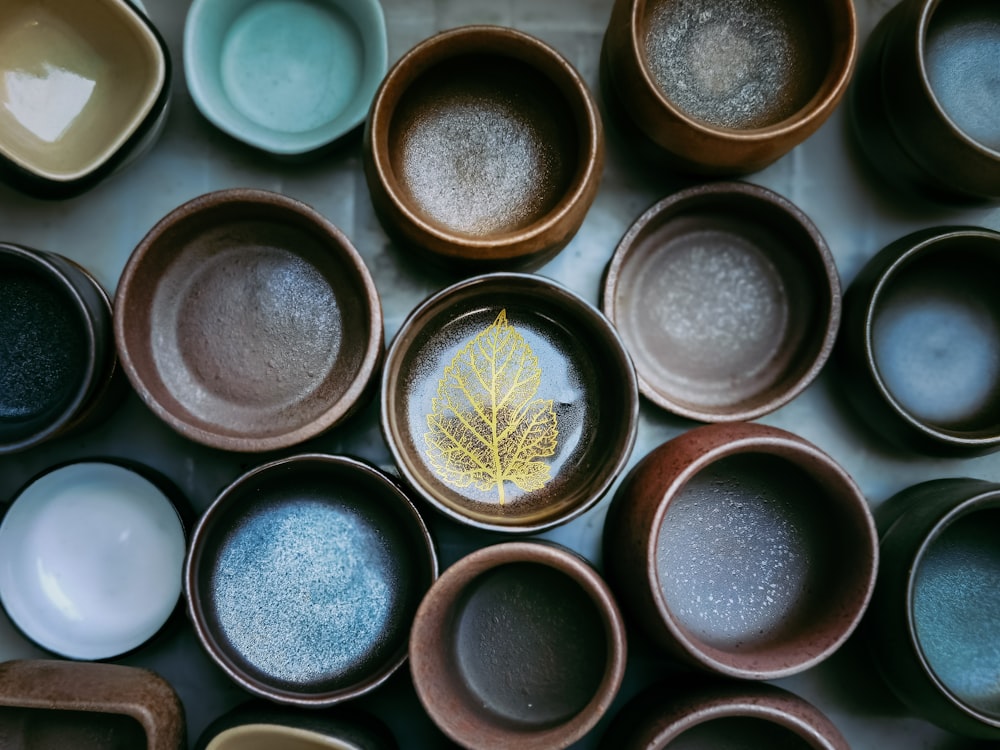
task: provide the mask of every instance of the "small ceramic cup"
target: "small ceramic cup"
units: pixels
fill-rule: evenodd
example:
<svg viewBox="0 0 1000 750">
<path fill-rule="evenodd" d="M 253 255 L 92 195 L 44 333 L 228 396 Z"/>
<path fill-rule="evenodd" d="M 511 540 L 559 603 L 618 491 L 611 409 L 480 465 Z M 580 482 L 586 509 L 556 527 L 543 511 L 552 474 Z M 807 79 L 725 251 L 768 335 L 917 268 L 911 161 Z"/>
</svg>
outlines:
<svg viewBox="0 0 1000 750">
<path fill-rule="evenodd" d="M 788 691 L 770 684 L 727 681 L 708 681 L 689 678 L 675 683 L 654 684 L 646 688 L 620 710 L 602 737 L 601 750 L 689 750 L 717 748 L 737 749 L 764 748 L 786 748 L 793 750 L 851 750 L 848 742 L 828 717 L 812 704 Z"/>
<path fill-rule="evenodd" d="M 0 524 L 0 601 L 12 621 L 26 637 L 48 651 L 71 659 L 88 660 L 108 659 L 134 650 L 158 633 L 176 611 L 181 593 L 181 574 L 186 548 L 185 528 L 175 502 L 180 500 L 174 487 L 142 467 L 133 468 L 109 462 L 86 460 L 59 466 L 35 478 L 15 496 Z"/>
<path fill-rule="evenodd" d="M 660 648 L 683 662 L 708 671 L 743 679 L 773 679 L 800 672 L 828 658 L 853 632 L 866 608 L 875 582 L 878 550 L 874 523 L 863 495 L 845 470 L 811 443 L 786 431 L 754 423 L 698 426 L 659 446 L 644 457 L 625 478 L 609 508 L 604 528 L 603 553 L 608 579 L 626 610 Z"/>
<path fill-rule="evenodd" d="M 5 72 L 5 84 L 0 90 L 0 177 L 23 192 L 42 198 L 67 198 L 83 193 L 149 148 L 157 138 L 165 120 L 171 91 L 171 58 L 166 43 L 144 13 L 129 0 L 99 0 L 84 7 L 74 0 L 18 0 L 4 3 L 0 11 L 0 66 Z"/>
<path fill-rule="evenodd" d="M 762 169 L 806 139 L 827 119 L 844 95 L 854 68 L 858 33 L 852 0 L 825 0 L 807 6 L 791 0 L 615 0 L 601 51 L 601 91 L 608 110 L 628 136 L 634 149 L 684 171 L 713 175 L 738 175 Z"/>
<path fill-rule="evenodd" d="M 181 205 L 156 224 L 136 247 L 122 272 L 116 295 L 114 321 L 115 338 L 123 369 L 142 400 L 155 414 L 183 436 L 210 447 L 246 452 L 274 450 L 294 445 L 340 424 L 365 403 L 382 360 L 384 338 L 380 298 L 366 265 L 347 237 L 319 212 L 296 200 L 276 193 L 252 189 L 229 189 L 206 194 Z"/>
<path fill-rule="evenodd" d="M 902 0 L 883 17 L 866 43 L 848 101 L 854 133 L 867 160 L 894 188 L 938 202 L 950 203 L 983 200 L 1000 200 L 1000 100 L 996 95 L 996 60 L 1000 50 L 1000 8 L 988 0 Z"/>
<path fill-rule="evenodd" d="M 184 32 L 184 71 L 191 96 L 201 113 L 220 130 L 254 147 L 280 156 L 299 156 L 329 146 L 360 126 L 366 117 L 371 100 L 387 69 L 387 40 L 383 10 L 378 0 L 320 0 L 313 2 L 277 0 L 194 0 L 187 11 Z"/>
<path fill-rule="evenodd" d="M 398 240 L 451 268 L 483 270 L 536 267 L 563 248 L 577 232 L 597 192 L 603 169 L 604 145 L 601 118 L 587 86 L 573 66 L 556 51 L 533 36 L 502 26 L 467 26 L 437 34 L 414 47 L 391 68 L 375 97 L 365 132 L 364 165 L 373 204 L 385 228 Z"/>
<path fill-rule="evenodd" d="M 635 364 L 641 393 L 659 407 L 688 418 L 707 422 L 748 421 L 773 411 L 794 398 L 814 380 L 830 356 L 840 321 L 841 287 L 833 256 L 815 224 L 791 202 L 766 188 L 741 182 L 719 182 L 687 188 L 660 200 L 640 216 L 621 239 L 604 273 L 601 308 L 619 331 Z"/>
<path fill-rule="evenodd" d="M 504 543 L 479 549 L 454 563 L 429 590 L 417 612 L 410 638 L 411 671 L 418 697 L 432 719 L 451 739 L 467 749 L 520 748 L 524 750 L 553 750 L 566 747 L 584 736 L 605 713 L 617 693 L 624 674 L 626 654 L 625 627 L 610 591 L 595 570 L 576 554 L 550 543 L 526 541 Z"/>
<path fill-rule="evenodd" d="M 410 313 L 389 348 L 382 381 L 381 422 L 383 434 L 403 478 L 435 509 L 463 524 L 499 532 L 532 533 L 563 523 L 591 509 L 622 471 L 634 444 L 638 419 L 638 394 L 633 366 L 614 328 L 598 310 L 568 289 L 542 276 L 498 271 L 468 279 L 433 294 Z"/>
<path fill-rule="evenodd" d="M 87 270 L 63 256 L 8 243 L 0 243 L 0 348 L 5 358 L 0 371 L 0 455 L 23 450 L 72 431 L 95 423 L 108 414 L 123 393 L 113 339 L 111 298 Z"/>
<path fill-rule="evenodd" d="M 205 651 L 235 683 L 251 693 L 274 702 L 304 707 L 326 707 L 371 691 L 387 680 L 404 663 L 410 624 L 421 598 L 438 574 L 436 552 L 424 522 L 405 493 L 392 478 L 363 461 L 341 456 L 302 454 L 264 464 L 239 477 L 217 497 L 196 526 L 185 567 L 184 581 L 190 619 Z"/>
<path fill-rule="evenodd" d="M 1000 659 L 995 645 L 1000 641 L 1000 594 L 995 583 L 1000 575 L 1000 549 L 996 543 L 1000 529 L 1000 484 L 969 478 L 951 478 L 928 481 L 905 488 L 875 510 L 880 533 L 881 559 L 878 582 L 864 628 L 873 658 L 889 686 L 916 714 L 956 733 L 993 740 L 1000 740 L 1000 688 L 996 680 Z"/>
<path fill-rule="evenodd" d="M 843 375 L 838 381 L 861 417 L 878 433 L 900 447 L 929 454 L 974 455 L 1000 449 L 1000 305 L 990 280 L 1000 269 L 1000 233 L 981 227 L 928 227 L 895 240 L 870 259 L 850 285 L 844 299 L 844 320 L 835 358 Z"/>
</svg>

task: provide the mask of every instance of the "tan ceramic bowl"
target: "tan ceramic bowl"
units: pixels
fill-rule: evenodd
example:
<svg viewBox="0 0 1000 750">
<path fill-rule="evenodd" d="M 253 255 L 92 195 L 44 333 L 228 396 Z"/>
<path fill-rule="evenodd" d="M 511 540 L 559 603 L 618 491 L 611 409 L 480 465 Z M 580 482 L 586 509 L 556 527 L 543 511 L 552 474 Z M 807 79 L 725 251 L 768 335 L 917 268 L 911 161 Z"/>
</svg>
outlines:
<svg viewBox="0 0 1000 750">
<path fill-rule="evenodd" d="M 553 49 L 532 36 L 506 27 L 470 26 L 443 32 L 415 46 L 391 68 L 375 97 L 366 129 L 364 155 L 366 175 L 374 207 L 387 230 L 407 245 L 421 249 L 448 266 L 474 266 L 481 270 L 517 266 L 536 266 L 565 246 L 578 230 L 597 191 L 602 172 L 604 149 L 601 119 L 588 88 L 572 65 Z"/>
<path fill-rule="evenodd" d="M 291 446 L 339 424 L 361 404 L 382 360 L 383 338 L 381 303 L 365 263 L 344 234 L 317 211 L 293 199 L 262 190 L 234 189 L 209 193 L 180 206 L 155 225 L 133 252 L 119 280 L 114 317 L 115 336 L 124 371 L 147 407 L 185 437 L 209 446 L 236 451 L 265 451 Z"/>
</svg>

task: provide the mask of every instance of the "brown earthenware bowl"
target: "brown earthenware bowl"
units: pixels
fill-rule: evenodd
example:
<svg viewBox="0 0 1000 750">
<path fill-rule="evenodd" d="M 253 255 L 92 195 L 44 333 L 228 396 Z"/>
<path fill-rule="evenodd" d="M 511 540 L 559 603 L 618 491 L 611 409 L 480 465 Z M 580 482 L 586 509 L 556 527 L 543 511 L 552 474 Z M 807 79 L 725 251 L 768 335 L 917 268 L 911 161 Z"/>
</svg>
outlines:
<svg viewBox="0 0 1000 750">
<path fill-rule="evenodd" d="M 156 224 L 134 250 L 119 280 L 114 317 L 115 336 L 124 371 L 147 407 L 182 435 L 207 446 L 236 451 L 266 451 L 291 446 L 341 423 L 364 402 L 384 353 L 381 302 L 365 262 L 340 230 L 314 209 L 283 195 L 254 189 L 231 189 L 206 194 L 181 205 Z"/>
<path fill-rule="evenodd" d="M 746 679 L 772 679 L 803 671 L 830 656 L 852 633 L 867 607 L 875 583 L 878 555 L 875 527 L 866 500 L 844 469 L 808 441 L 785 431 L 753 422 L 696 427 L 659 446 L 642 459 L 623 481 L 609 509 L 604 528 L 603 552 L 608 578 L 626 610 L 658 645 L 676 658 L 705 670 Z"/>
<path fill-rule="evenodd" d="M 765 188 L 741 182 L 720 182 L 688 188 L 666 197 L 644 212 L 623 236 L 605 271 L 601 308 L 618 329 L 635 363 L 641 393 L 657 406 L 687 418 L 710 422 L 750 420 L 771 412 L 794 398 L 814 380 L 830 356 L 840 321 L 841 287 L 833 256 L 818 229 L 804 213 L 785 198 Z"/>
<path fill-rule="evenodd" d="M 573 66 L 552 48 L 532 36 L 507 27 L 470 26 L 439 33 L 414 47 L 390 69 L 373 101 L 365 133 L 364 165 L 373 204 L 385 228 L 399 240 L 454 268 L 483 270 L 536 267 L 564 247 L 578 230 L 596 194 L 603 170 L 604 146 L 601 118 L 588 88 Z"/>
<path fill-rule="evenodd" d="M 806 139 L 827 119 L 844 95 L 854 68 L 858 33 L 852 0 L 825 0 L 807 5 L 791 0 L 615 0 L 601 52 L 601 90 L 608 110 L 630 136 L 632 146 L 684 171 L 716 175 L 749 173 L 763 168 Z"/>
<path fill-rule="evenodd" d="M 528 541 L 499 544 L 479 549 L 454 563 L 430 589 L 419 607 L 410 637 L 411 672 L 418 697 L 435 723 L 453 740 L 464 747 L 497 750 L 553 750 L 566 747 L 585 735 L 607 710 L 618 690 L 625 670 L 626 646 L 624 625 L 610 591 L 595 570 L 579 556 L 554 544 Z"/>
</svg>

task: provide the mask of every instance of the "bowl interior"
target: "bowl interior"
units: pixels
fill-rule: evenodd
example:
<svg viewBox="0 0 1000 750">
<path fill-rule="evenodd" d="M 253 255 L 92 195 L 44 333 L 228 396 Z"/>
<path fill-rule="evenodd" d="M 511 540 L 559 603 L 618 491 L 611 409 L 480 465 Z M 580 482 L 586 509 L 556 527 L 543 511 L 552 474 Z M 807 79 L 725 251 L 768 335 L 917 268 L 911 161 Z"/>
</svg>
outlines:
<svg viewBox="0 0 1000 750">
<path fill-rule="evenodd" d="M 166 83 L 166 53 L 137 10 L 123 0 L 102 0 L 84 5 L 73 0 L 30 0 L 0 5 L 0 69 L 5 84 L 0 88 L 0 154 L 30 172 L 52 180 L 68 181 L 87 174 L 106 162 L 138 128 L 152 109 Z"/>
<path fill-rule="evenodd" d="M 283 750 L 366 750 L 362 746 L 333 737 L 309 730 L 286 726 L 259 723 L 229 728 L 215 736 L 205 745 L 205 750 L 270 750 L 279 747 Z"/>
<path fill-rule="evenodd" d="M 771 719 L 760 716 L 744 716 L 735 715 L 714 717 L 698 723 L 683 731 L 664 745 L 658 745 L 656 750 L 710 750 L 724 746 L 728 750 L 752 750 L 765 747 L 786 750 L 814 750 L 816 745 L 791 728 Z"/>
<path fill-rule="evenodd" d="M 954 235 L 924 248 L 899 264 L 883 281 L 869 309 L 870 345 L 877 377 L 894 402 L 916 422 L 946 433 L 967 436 L 992 435 L 1000 431 L 1000 304 L 988 280 L 1000 270 L 1000 244 L 995 237 Z"/>
<path fill-rule="evenodd" d="M 374 0 L 217 0 L 194 3 L 187 16 L 185 34 L 185 71 L 195 103 L 212 122 L 230 134 L 262 149 L 285 154 L 303 153 L 331 142 L 362 122 L 387 65 L 386 31 L 381 6 Z"/>
<path fill-rule="evenodd" d="M 348 464 L 306 460 L 289 462 L 253 473 L 229 489 L 211 509 L 197 532 L 188 571 L 188 596 L 201 638 L 214 658 L 252 690 L 279 700 L 332 702 L 379 683 L 403 661 L 410 624 L 419 601 L 436 574 L 432 548 L 415 510 L 384 477 Z"/>
<path fill-rule="evenodd" d="M 604 306 L 616 324 L 635 363 L 643 393 L 659 406 L 690 417 L 709 421 L 752 418 L 774 408 L 790 398 L 818 368 L 828 353 L 835 306 L 839 308 L 839 282 L 832 276 L 816 236 L 782 207 L 743 193 L 701 194 L 649 211 L 625 238 L 616 253 L 617 269 L 609 279 Z"/>
<path fill-rule="evenodd" d="M 451 516 L 475 524 L 507 529 L 537 529 L 584 511 L 606 490 L 630 452 L 634 438 L 636 397 L 631 365 L 606 320 L 580 300 L 538 279 L 499 276 L 457 287 L 420 308 L 401 330 L 389 356 L 383 394 L 383 426 L 402 473 L 426 498 Z"/>
<path fill-rule="evenodd" d="M 133 717 L 120 713 L 83 710 L 49 709 L 22 707 L 0 707 L 0 743 L 6 747 L 29 747 L 38 750 L 60 750 L 69 747 L 80 750 L 127 750 L 148 745 L 149 739 L 143 726 Z"/>
</svg>

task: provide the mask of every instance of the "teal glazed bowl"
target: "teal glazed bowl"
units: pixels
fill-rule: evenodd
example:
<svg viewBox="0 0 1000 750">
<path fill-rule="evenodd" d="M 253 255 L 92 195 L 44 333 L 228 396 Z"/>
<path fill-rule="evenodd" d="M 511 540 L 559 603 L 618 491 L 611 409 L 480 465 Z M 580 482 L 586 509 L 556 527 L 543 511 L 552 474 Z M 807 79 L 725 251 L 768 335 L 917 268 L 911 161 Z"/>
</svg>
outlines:
<svg viewBox="0 0 1000 750">
<path fill-rule="evenodd" d="M 187 84 L 196 106 L 211 123 L 236 139 L 273 154 L 288 156 L 310 153 L 337 141 L 363 123 L 373 96 L 387 68 L 387 46 L 385 20 L 379 0 L 193 0 L 185 19 L 183 60 Z"/>
<path fill-rule="evenodd" d="M 997 741 L 1000 737 L 1000 688 L 995 677 L 1000 670 L 1000 590 L 995 586 L 1000 574 L 1000 485 L 969 477 L 932 480 L 908 487 L 882 504 L 875 512 L 880 534 L 881 561 L 876 589 L 863 629 L 875 663 L 893 692 L 916 714 L 956 733 Z"/>
</svg>

